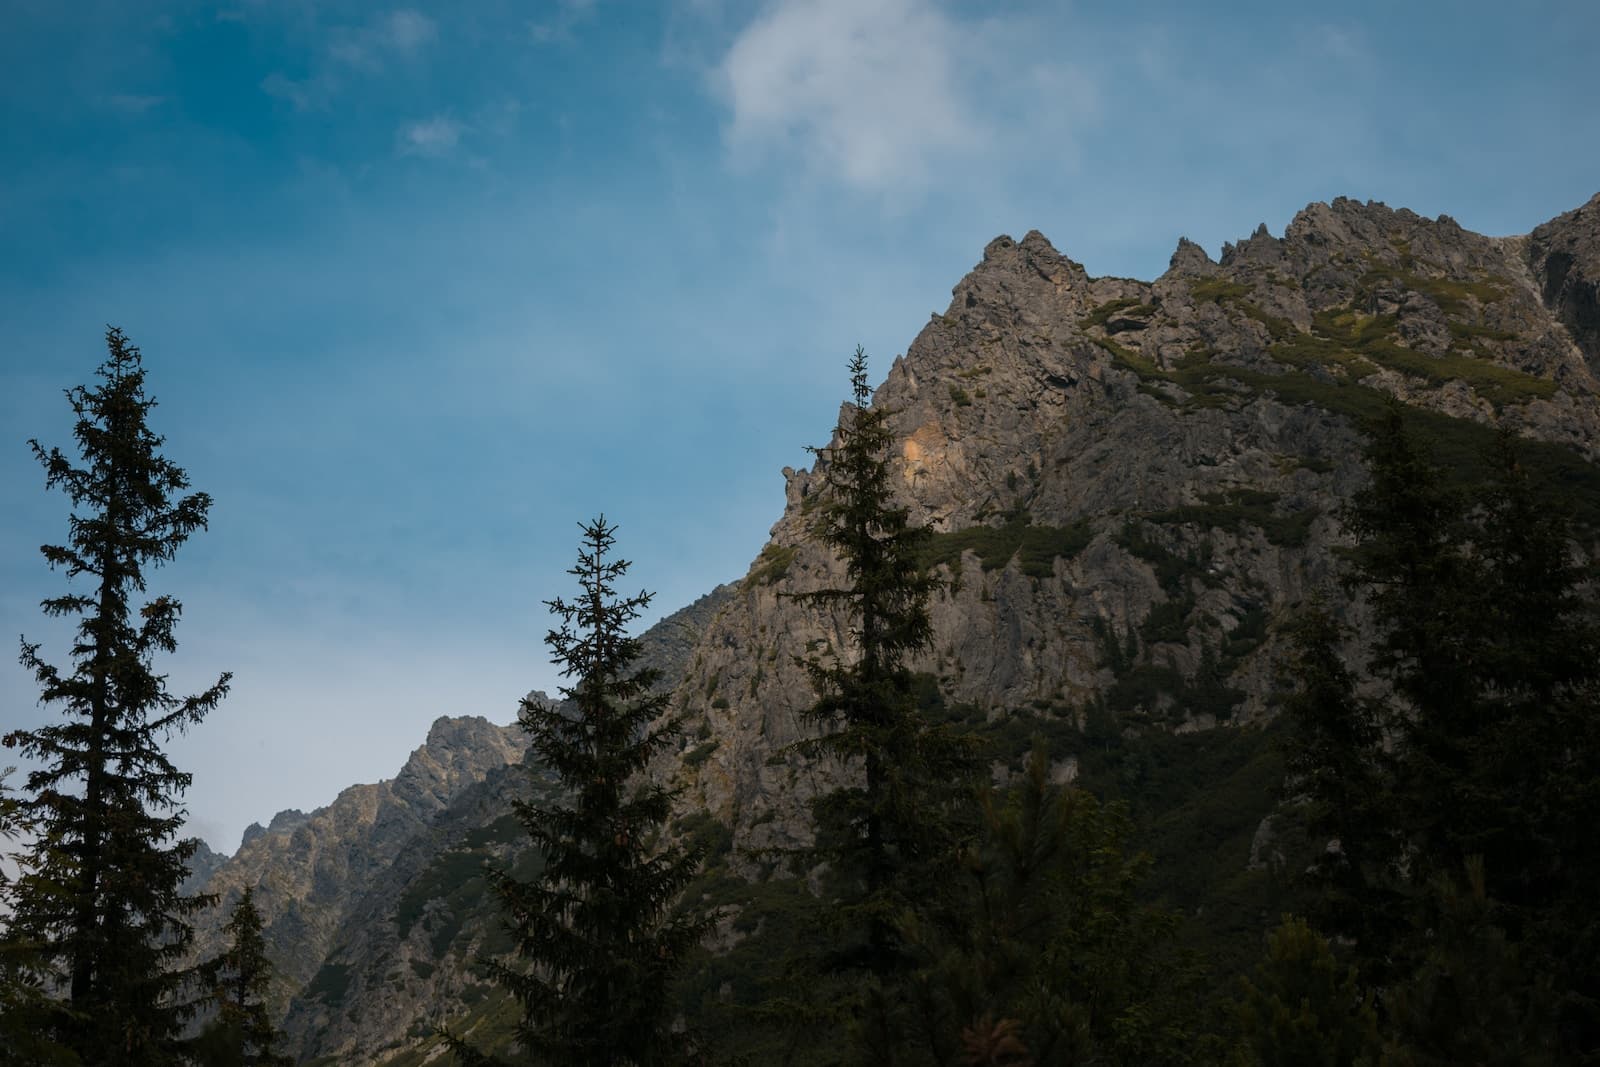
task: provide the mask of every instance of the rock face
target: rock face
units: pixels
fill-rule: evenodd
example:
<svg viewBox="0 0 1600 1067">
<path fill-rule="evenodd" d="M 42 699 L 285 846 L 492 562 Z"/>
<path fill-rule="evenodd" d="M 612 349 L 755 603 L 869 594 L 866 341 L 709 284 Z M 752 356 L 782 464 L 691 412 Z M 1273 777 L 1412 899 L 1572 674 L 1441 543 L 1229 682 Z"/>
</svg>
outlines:
<svg viewBox="0 0 1600 1067">
<path fill-rule="evenodd" d="M 1545 302 L 1555 313 L 1588 359 L 1591 368 L 1600 369 L 1600 194 L 1585 205 L 1535 229 L 1528 241 L 1528 257 L 1533 274 L 1540 287 Z"/>
<path fill-rule="evenodd" d="M 215 874 L 227 861 L 228 857 L 212 850 L 203 840 L 199 840 L 195 853 L 190 859 L 188 865 L 189 876 L 179 885 L 179 892 L 184 895 L 191 895 L 203 892 L 204 888 Z"/>
<path fill-rule="evenodd" d="M 270 833 L 275 834 L 291 832 L 308 820 L 309 816 L 297 809 L 287 809 L 274 815 L 268 826 L 263 828 L 260 823 L 253 823 L 243 832 L 240 849 L 247 847 L 260 838 Z"/>
<path fill-rule="evenodd" d="M 1263 227 L 1213 258 L 1181 239 L 1166 273 L 1153 281 L 1093 277 L 1037 233 L 997 238 L 888 373 L 873 402 L 892 410 L 899 500 L 936 531 L 927 560 L 948 582 L 932 606 L 935 640 L 916 668 L 938 678 L 943 700 L 974 706 L 992 721 L 1077 717 L 1091 700 L 1134 730 L 1222 730 L 1270 716 L 1279 626 L 1310 593 L 1333 593 L 1339 505 L 1364 483 L 1359 425 L 1395 400 L 1409 406 L 1446 465 L 1468 476 L 1502 426 L 1523 438 L 1524 458 L 1600 500 L 1600 197 L 1522 237 L 1494 239 L 1467 232 L 1454 222 L 1342 199 L 1308 206 L 1275 238 Z M 290 812 L 253 831 L 211 884 L 226 895 L 256 883 L 276 957 L 296 990 L 285 1022 L 303 1062 L 367 1065 L 409 1055 L 431 1022 L 464 1017 L 491 1026 L 494 998 L 470 967 L 475 954 L 507 948 L 480 874 L 483 860 L 528 864 L 508 804 L 551 786 L 520 759 L 515 732 L 477 720 L 443 720 L 393 783 L 355 787 L 309 817 Z M 838 770 L 809 765 L 785 746 L 802 735 L 798 712 L 815 699 L 798 660 L 826 649 L 850 656 L 843 621 L 796 602 L 790 594 L 842 583 L 840 564 L 810 536 L 822 471 L 786 469 L 786 508 L 746 576 L 658 625 L 645 641 L 688 720 L 684 748 L 658 770 L 680 785 L 683 813 L 710 813 L 743 848 L 794 843 L 809 836 L 805 800 Z M 1262 824 L 1250 862 L 1281 863 L 1271 824 Z M 1365 616 L 1360 603 L 1342 605 L 1358 631 Z M 1078 765 L 1062 752 L 1062 779 Z"/>
<path fill-rule="evenodd" d="M 427 1021 L 458 1016 L 487 992 L 472 964 L 481 949 L 506 950 L 499 934 L 498 913 L 487 892 L 479 869 L 484 860 L 510 864 L 525 836 L 510 815 L 512 801 L 530 799 L 533 769 L 519 762 L 498 767 L 463 792 L 399 850 L 389 864 L 352 893 L 320 966 L 291 1002 L 282 1024 L 290 1042 L 303 1056 L 340 1064 L 366 1064 L 404 1050 Z"/>
<path fill-rule="evenodd" d="M 1091 277 L 1038 233 L 998 238 L 888 373 L 873 402 L 891 409 L 899 448 L 892 464 L 904 505 L 938 532 L 932 552 L 950 583 L 932 605 L 935 644 L 916 667 L 941 677 L 946 699 L 977 704 L 993 717 L 1068 713 L 1097 697 L 1133 720 L 1185 731 L 1266 716 L 1278 620 L 1313 591 L 1331 589 L 1331 551 L 1341 536 L 1332 514 L 1364 479 L 1357 426 L 1394 398 L 1418 410 L 1449 458 L 1471 462 L 1499 425 L 1540 442 L 1538 456 L 1593 481 L 1600 437 L 1593 341 L 1600 262 L 1600 198 L 1520 239 L 1489 239 L 1450 221 L 1342 199 L 1305 208 L 1277 239 L 1264 226 L 1213 261 L 1197 245 L 1181 240 L 1166 274 L 1152 282 Z M 809 505 L 822 484 L 816 469 L 787 471 L 787 507 L 736 596 L 700 641 L 680 695 L 716 748 L 679 769 L 689 802 L 732 824 L 739 846 L 786 844 L 807 837 L 804 801 L 821 775 L 784 746 L 801 735 L 796 714 L 814 698 L 796 660 L 819 648 L 846 649 L 840 620 L 821 616 L 788 594 L 841 583 L 840 565 L 810 537 Z"/>
<path fill-rule="evenodd" d="M 454 1018 L 483 1003 L 490 993 L 474 963 L 481 954 L 505 952 L 509 947 L 501 928 L 499 910 L 487 891 L 481 864 L 515 865 L 526 834 L 511 813 L 513 801 L 546 796 L 553 782 L 529 757 L 504 762 L 455 795 L 348 901 L 318 970 L 290 1004 L 283 1026 L 304 1057 L 345 1065 L 370 1064 L 409 1049 L 432 1021 Z M 641 637 L 640 666 L 659 671 L 664 685 L 670 687 L 683 677 L 689 653 L 710 620 L 733 593 L 730 587 L 720 587 L 657 623 Z"/>
<path fill-rule="evenodd" d="M 222 948 L 221 926 L 245 886 L 252 886 L 285 997 L 311 979 L 321 966 L 352 903 L 391 865 L 402 851 L 453 800 L 492 771 L 519 761 L 526 746 L 524 733 L 514 726 L 497 726 L 480 717 L 440 718 L 394 779 L 345 789 L 331 804 L 309 814 L 281 812 L 264 831 L 257 826 L 246 832 L 240 851 L 213 873 L 205 888 L 219 896 L 219 906 L 207 913 L 197 931 L 197 952 L 203 958 Z"/>
<path fill-rule="evenodd" d="M 439 718 L 393 780 L 347 788 L 329 805 L 308 814 L 290 809 L 246 830 L 238 854 L 227 860 L 202 847 L 192 866 L 190 890 L 218 893 L 220 903 L 197 923 L 197 957 L 205 958 L 222 947 L 221 926 L 245 886 L 255 886 L 270 957 L 277 968 L 284 1023 L 297 1055 L 353 1065 L 374 1062 L 377 1055 L 404 1048 L 416 1020 L 453 1017 L 483 994 L 468 965 L 483 940 L 497 935 L 497 912 L 485 906 L 477 865 L 483 859 L 509 860 L 521 829 L 507 817 L 512 799 L 526 799 L 539 787 L 536 769 L 525 764 L 526 736 L 518 725 L 499 726 L 479 717 Z M 732 592 L 724 586 L 660 621 L 641 637 L 643 665 L 657 669 L 669 687 L 681 678 L 694 643 Z"/>
</svg>

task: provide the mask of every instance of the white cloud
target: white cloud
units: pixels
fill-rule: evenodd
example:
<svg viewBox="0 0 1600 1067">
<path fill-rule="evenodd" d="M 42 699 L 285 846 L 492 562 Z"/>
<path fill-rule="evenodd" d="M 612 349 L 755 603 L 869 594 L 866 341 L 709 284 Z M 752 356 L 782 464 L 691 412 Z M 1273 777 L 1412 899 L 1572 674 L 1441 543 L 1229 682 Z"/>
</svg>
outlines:
<svg viewBox="0 0 1600 1067">
<path fill-rule="evenodd" d="M 398 132 L 400 154 L 440 157 L 450 154 L 457 146 L 466 127 L 456 120 L 443 115 L 404 124 Z"/>
<path fill-rule="evenodd" d="M 286 101 L 299 112 L 327 109 L 335 97 L 350 84 L 353 75 L 376 76 L 395 61 L 414 61 L 438 37 L 437 27 L 432 19 L 412 9 L 398 9 L 359 27 L 316 28 L 319 50 L 309 75 L 301 79 L 291 78 L 280 72 L 270 73 L 260 84 L 260 88 L 270 96 Z"/>
<path fill-rule="evenodd" d="M 294 80 L 278 72 L 274 72 L 262 80 L 260 87 L 267 95 L 286 101 L 298 111 L 307 111 L 326 106 L 333 85 L 325 79 L 321 80 L 312 79 Z"/>
<path fill-rule="evenodd" d="M 436 24 L 426 16 L 412 9 L 400 9 L 389 13 L 359 29 L 339 33 L 329 45 L 329 54 L 336 60 L 356 68 L 369 71 L 380 69 L 390 57 L 411 58 L 438 37 Z"/>
<path fill-rule="evenodd" d="M 1372 50 L 1358 27 L 1323 24 L 1313 27 L 1309 32 L 1311 38 L 1327 56 L 1337 61 L 1369 68 L 1374 61 Z"/>
<path fill-rule="evenodd" d="M 570 41 L 575 27 L 591 16 L 596 5 L 596 0 L 556 0 L 554 11 L 548 19 L 529 21 L 528 26 L 529 36 L 537 43 L 544 44 Z"/>
<path fill-rule="evenodd" d="M 392 12 L 381 25 L 381 41 L 393 50 L 404 53 L 411 53 L 432 42 L 437 36 L 436 26 L 432 20 L 417 11 L 407 9 Z"/>
<path fill-rule="evenodd" d="M 725 140 L 736 162 L 773 158 L 799 163 L 804 170 L 868 190 L 898 191 L 932 182 L 950 164 L 981 159 L 987 153 L 1034 152 L 1046 136 L 1066 150 L 1073 125 L 1094 109 L 1093 85 L 1065 59 L 1060 22 L 1014 14 L 973 20 L 954 17 L 934 0 L 776 0 L 737 35 L 715 70 L 715 81 L 730 111 Z"/>
<path fill-rule="evenodd" d="M 732 115 L 727 139 L 737 155 L 785 148 L 808 157 L 816 169 L 836 172 L 851 184 L 875 187 L 917 177 L 939 153 L 977 149 L 985 139 L 958 87 L 954 57 L 960 45 L 956 26 L 924 0 L 786 0 L 769 8 L 737 37 L 719 71 Z"/>
<path fill-rule="evenodd" d="M 164 102 L 166 97 L 158 95 L 120 94 L 114 94 L 106 98 L 106 104 L 112 109 L 126 113 L 138 115 L 146 113 Z"/>
</svg>

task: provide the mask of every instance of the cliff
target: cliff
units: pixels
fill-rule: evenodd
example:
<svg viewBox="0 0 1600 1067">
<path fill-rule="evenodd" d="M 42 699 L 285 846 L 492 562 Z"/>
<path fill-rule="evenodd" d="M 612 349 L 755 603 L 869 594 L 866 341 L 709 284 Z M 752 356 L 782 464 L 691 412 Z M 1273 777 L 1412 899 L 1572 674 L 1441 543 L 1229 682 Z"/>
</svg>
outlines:
<svg viewBox="0 0 1600 1067">
<path fill-rule="evenodd" d="M 1364 483 L 1360 426 L 1395 400 L 1408 408 L 1453 476 L 1471 481 L 1501 428 L 1521 437 L 1524 460 L 1547 473 L 1593 531 L 1600 512 L 1600 196 L 1521 237 L 1474 235 L 1450 220 L 1341 199 L 1307 206 L 1275 238 L 1264 226 L 1214 259 L 1184 239 L 1157 280 L 1095 278 L 1037 233 L 996 239 L 888 372 L 873 401 L 891 411 L 897 446 L 891 463 L 902 503 L 936 531 L 925 562 L 947 581 L 932 605 L 935 641 L 915 666 L 930 679 L 929 702 L 959 708 L 998 737 L 1024 739 L 1036 729 L 1070 741 L 1092 710 L 1124 737 L 1241 738 L 1272 717 L 1280 626 L 1315 592 L 1338 599 L 1339 508 Z M 405 1058 L 439 1019 L 501 1026 L 508 1010 L 471 970 L 474 955 L 506 948 L 480 869 L 486 859 L 531 869 L 509 802 L 550 787 L 522 757 L 515 732 L 477 720 L 446 720 L 393 783 L 356 787 L 310 817 L 291 812 L 258 829 L 211 882 L 216 891 L 257 883 L 275 954 L 297 990 L 285 1022 L 304 1060 L 355 1065 Z M 658 770 L 681 786 L 681 814 L 725 825 L 735 847 L 719 858 L 732 872 L 754 873 L 740 850 L 807 839 L 806 799 L 836 776 L 788 749 L 813 694 L 798 661 L 826 647 L 850 655 L 842 620 L 795 601 L 790 594 L 841 583 L 841 567 L 810 535 L 822 470 L 786 470 L 786 507 L 744 577 L 652 629 L 646 641 L 688 720 L 684 748 Z M 1270 789 L 1258 768 L 1229 786 L 1241 869 L 1267 867 L 1274 852 Z M 1364 606 L 1338 605 L 1360 634 Z M 1077 767 L 1066 750 L 1058 773 Z"/>
</svg>

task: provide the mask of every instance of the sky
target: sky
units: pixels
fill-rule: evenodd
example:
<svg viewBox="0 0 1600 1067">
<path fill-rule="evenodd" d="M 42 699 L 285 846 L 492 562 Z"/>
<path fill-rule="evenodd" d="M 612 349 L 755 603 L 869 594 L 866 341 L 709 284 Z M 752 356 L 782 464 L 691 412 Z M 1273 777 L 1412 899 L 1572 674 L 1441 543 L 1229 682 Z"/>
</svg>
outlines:
<svg viewBox="0 0 1600 1067">
<path fill-rule="evenodd" d="M 1600 37 L 1600 6 L 1586 0 L 1474 3 L 963 3 L 952 0 L 485 0 L 445 4 L 251 0 L 225 5 L 147 0 L 0 0 L 0 556 L 0 635 L 25 635 L 65 663 L 67 633 L 37 608 L 67 587 L 36 550 L 65 538 L 69 501 L 46 486 L 25 442 L 72 445 L 65 388 L 92 381 L 111 323 L 142 347 L 164 451 L 215 499 L 210 521 L 150 583 L 184 601 L 178 652 L 161 664 L 176 692 L 196 691 L 231 669 L 233 692 L 209 718 L 168 747 L 194 781 L 185 799 L 193 832 L 231 853 L 247 823 L 329 803 L 343 786 L 392 777 L 441 714 L 512 721 L 520 695 L 560 683 L 544 645 L 547 598 L 570 593 L 579 523 L 601 513 L 616 523 L 632 586 L 657 593 L 649 621 L 744 573 L 783 509 L 783 469 L 826 440 L 847 386 L 845 360 L 861 343 L 879 380 L 996 235 L 1038 229 L 1093 274 L 1155 278 L 1183 235 L 1211 251 L 1333 196 L 1380 200 L 1492 234 L 1522 233 L 1600 192 L 1600 110 L 1593 106 L 1592 42 Z M 0 655 L 0 731 L 47 722 L 31 676 Z"/>
</svg>

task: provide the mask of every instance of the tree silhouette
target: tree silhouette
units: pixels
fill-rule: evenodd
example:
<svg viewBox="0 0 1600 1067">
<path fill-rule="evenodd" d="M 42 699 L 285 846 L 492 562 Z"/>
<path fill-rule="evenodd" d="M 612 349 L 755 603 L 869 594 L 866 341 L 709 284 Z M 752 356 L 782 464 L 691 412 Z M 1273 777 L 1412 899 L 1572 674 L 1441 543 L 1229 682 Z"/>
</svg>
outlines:
<svg viewBox="0 0 1600 1067">
<path fill-rule="evenodd" d="M 290 1067 L 294 1059 L 275 1050 L 281 1036 L 271 1021 L 267 1001 L 274 968 L 267 958 L 262 919 L 253 901 L 254 887 L 246 887 L 234 907 L 224 929 L 229 938 L 229 946 L 220 956 L 202 965 L 199 971 L 203 985 L 217 1009 L 217 1015 L 196 1043 L 200 1060 L 209 1067 Z"/>
<path fill-rule="evenodd" d="M 931 533 L 894 500 L 888 460 L 893 439 L 889 409 L 872 405 L 865 353 L 858 347 L 850 363 L 851 393 L 829 448 L 813 450 L 825 482 L 815 528 L 816 537 L 835 551 L 845 567 L 846 584 L 795 594 L 795 600 L 842 613 L 848 621 L 848 646 L 803 662 L 819 697 L 803 715 L 822 731 L 794 747 L 806 756 L 836 759 L 860 776 L 815 801 L 816 842 L 806 859 L 829 866 L 836 897 L 829 902 L 827 922 L 835 939 L 824 963 L 826 970 L 863 976 L 846 995 L 871 1057 L 882 1058 L 892 1047 L 893 977 L 908 967 L 900 925 L 932 900 L 938 866 L 953 854 L 956 838 L 954 809 L 975 766 L 970 740 L 947 726 L 929 725 L 919 712 L 915 677 L 907 662 L 932 640 L 928 598 L 942 583 L 922 569 L 919 556 Z"/>
<path fill-rule="evenodd" d="M 615 586 L 630 564 L 611 557 L 616 528 L 601 517 L 585 525 L 577 565 L 569 571 L 580 583 L 579 597 L 545 602 L 562 622 L 545 637 L 564 676 L 576 681 L 561 688 L 564 704 L 525 699 L 518 717 L 540 761 L 558 775 L 561 798 L 549 804 L 517 801 L 515 812 L 545 864 L 539 876 L 523 880 L 500 868 L 489 875 L 515 940 L 515 961 L 486 960 L 489 972 L 522 1006 L 516 1039 L 528 1062 L 580 1065 L 651 1065 L 675 1062 L 687 1053 L 687 1040 L 670 1030 L 668 992 L 686 953 L 698 944 L 708 924 L 700 917 L 670 913 L 673 903 L 698 869 L 700 854 L 660 842 L 674 794 L 650 777 L 651 762 L 681 737 L 676 720 L 665 720 L 671 696 L 657 690 L 659 671 L 632 668 L 641 648 L 627 630 L 652 599 L 648 592 L 619 598 Z M 497 1061 L 448 1032 L 445 1039 L 468 1065 Z"/>
<path fill-rule="evenodd" d="M 192 1010 L 179 996 L 185 976 L 179 966 L 193 940 L 188 918 L 206 901 L 178 892 L 196 841 L 173 841 L 184 821 L 180 800 L 192 777 L 174 767 L 160 746 L 167 737 L 199 722 L 228 691 L 229 674 L 193 697 L 174 697 L 152 663 L 157 653 L 173 651 L 181 604 L 168 594 L 134 602 L 146 589 L 146 571 L 169 561 L 194 531 L 205 528 L 212 498 L 203 493 L 180 495 L 189 485 L 186 473 L 159 453 L 162 440 L 146 422 L 155 401 L 145 394 L 141 353 L 114 327 L 107 332 L 108 360 L 98 369 L 99 385 L 68 390 L 82 467 L 60 451 L 29 442 L 46 471 L 47 487 L 64 489 L 74 506 L 67 544 L 41 547 L 48 565 L 91 586 L 44 600 L 45 615 L 78 618 L 69 669 L 46 662 L 37 644 L 22 643 L 21 662 L 36 676 L 43 705 L 60 707 L 63 720 L 31 730 L 12 730 L 3 740 L 40 764 L 28 777 L 23 809 L 38 837 L 26 851 L 5 938 L 37 947 L 41 980 L 64 991 L 39 1023 L 87 1063 L 136 1067 L 177 1062 L 183 1025 Z"/>
</svg>

